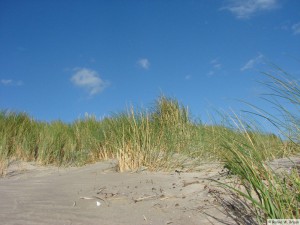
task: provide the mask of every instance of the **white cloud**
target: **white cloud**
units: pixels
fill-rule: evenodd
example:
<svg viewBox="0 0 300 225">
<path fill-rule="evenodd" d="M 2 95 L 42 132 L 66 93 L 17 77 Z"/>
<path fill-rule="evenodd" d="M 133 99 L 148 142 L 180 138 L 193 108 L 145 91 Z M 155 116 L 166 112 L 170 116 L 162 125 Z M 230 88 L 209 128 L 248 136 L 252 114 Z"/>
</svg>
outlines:
<svg viewBox="0 0 300 225">
<path fill-rule="evenodd" d="M 75 85 L 82 88 L 86 89 L 89 92 L 90 96 L 94 95 L 101 92 L 108 86 L 108 82 L 103 81 L 99 76 L 99 74 L 95 71 L 90 69 L 84 68 L 78 68 L 74 69 L 75 72 L 71 78 L 71 82 Z"/>
<path fill-rule="evenodd" d="M 215 63 L 217 64 L 213 64 L 213 67 L 217 69 L 220 69 L 222 65 L 219 63 Z"/>
<path fill-rule="evenodd" d="M 210 77 L 216 74 L 217 71 L 221 70 L 222 64 L 220 63 L 219 62 L 218 58 L 216 58 L 210 61 L 210 65 L 212 66 L 211 70 L 207 73 L 207 76 Z"/>
<path fill-rule="evenodd" d="M 257 57 L 256 55 L 256 57 L 249 60 L 240 70 L 243 71 L 251 69 L 256 65 L 261 63 L 264 57 L 263 55 L 259 53 Z"/>
<path fill-rule="evenodd" d="M 300 22 L 295 24 L 292 26 L 293 33 L 296 35 L 296 34 L 300 34 Z"/>
<path fill-rule="evenodd" d="M 221 69 L 222 64 L 218 62 L 218 59 L 217 58 L 212 60 L 211 59 L 210 64 L 216 69 Z"/>
<path fill-rule="evenodd" d="M 210 64 L 214 64 L 218 63 L 218 58 L 212 60 L 211 59 Z"/>
<path fill-rule="evenodd" d="M 23 82 L 19 80 L 20 81 L 15 81 L 11 79 L 1 79 L 0 83 L 3 85 L 8 86 L 22 86 L 23 84 Z"/>
<path fill-rule="evenodd" d="M 23 85 L 23 81 L 19 81 L 21 80 L 17 81 L 16 84 L 15 82 L 16 86 L 22 86 Z"/>
<path fill-rule="evenodd" d="M 137 63 L 138 63 L 138 65 L 144 69 L 149 69 L 150 65 L 150 63 L 148 59 L 144 58 L 143 59 L 139 59 Z"/>
<path fill-rule="evenodd" d="M 191 79 L 191 75 L 186 75 L 185 78 L 185 80 L 190 80 Z"/>
<path fill-rule="evenodd" d="M 229 4 L 221 9 L 225 10 L 229 10 L 232 13 L 238 18 L 241 19 L 245 19 L 249 18 L 256 13 L 260 11 L 266 11 L 274 9 L 276 9 L 278 6 L 277 0 L 231 0 Z"/>
<path fill-rule="evenodd" d="M 215 73 L 215 71 L 212 71 L 212 70 L 208 72 L 207 75 L 209 77 L 213 76 Z"/>
<path fill-rule="evenodd" d="M 2 79 L 1 82 L 3 85 L 10 85 L 12 82 L 12 80 L 10 79 Z"/>
</svg>

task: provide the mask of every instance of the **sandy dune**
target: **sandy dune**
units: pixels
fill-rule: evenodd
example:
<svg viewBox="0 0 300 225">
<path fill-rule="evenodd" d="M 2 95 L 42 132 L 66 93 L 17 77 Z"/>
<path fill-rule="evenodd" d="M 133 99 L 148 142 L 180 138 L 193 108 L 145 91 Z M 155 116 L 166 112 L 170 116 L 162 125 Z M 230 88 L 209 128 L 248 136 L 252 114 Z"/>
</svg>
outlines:
<svg viewBox="0 0 300 225">
<path fill-rule="evenodd" d="M 236 224 L 225 212 L 225 208 L 216 200 L 212 183 L 204 178 L 212 177 L 217 179 L 222 168 L 220 164 L 204 164 L 199 172 L 187 173 L 175 171 L 170 173 L 158 172 L 154 173 L 146 171 L 131 173 L 116 173 L 116 162 L 108 161 L 77 168 L 40 167 L 33 163 L 15 162 L 9 167 L 6 177 L 0 179 L 0 193 L 1 197 L 0 212 L 0 218 L 1 224 L 77 224 L 89 224 L 116 225 L 120 224 L 137 225 L 147 224 L 164 225 L 221 224 Z"/>
</svg>

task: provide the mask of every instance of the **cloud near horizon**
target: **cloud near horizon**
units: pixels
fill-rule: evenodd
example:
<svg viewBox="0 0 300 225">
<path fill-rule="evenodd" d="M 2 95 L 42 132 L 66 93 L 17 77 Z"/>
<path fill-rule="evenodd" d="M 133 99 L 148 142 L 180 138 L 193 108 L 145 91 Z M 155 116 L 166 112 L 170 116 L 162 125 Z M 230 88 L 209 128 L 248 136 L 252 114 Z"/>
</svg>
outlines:
<svg viewBox="0 0 300 225">
<path fill-rule="evenodd" d="M 230 3 L 226 6 L 221 8 L 221 10 L 227 10 L 234 14 L 238 19 L 247 19 L 249 18 L 258 12 L 263 11 L 267 11 L 272 10 L 278 8 L 278 1 L 276 0 L 231 0 Z"/>
<path fill-rule="evenodd" d="M 75 72 L 71 78 L 71 82 L 75 85 L 79 87 L 83 88 L 87 90 L 90 96 L 92 96 L 101 92 L 110 84 L 107 82 L 102 80 L 97 72 L 97 71 L 85 68 L 77 68 L 73 70 L 75 71 Z"/>
<path fill-rule="evenodd" d="M 143 59 L 139 59 L 137 62 L 140 67 L 147 70 L 148 68 L 149 70 L 150 64 L 150 63 L 148 59 L 146 58 L 141 58 Z"/>
<path fill-rule="evenodd" d="M 262 63 L 264 57 L 260 52 L 257 57 L 256 55 L 256 57 L 249 60 L 240 70 L 243 71 L 251 69 L 256 65 Z"/>
</svg>

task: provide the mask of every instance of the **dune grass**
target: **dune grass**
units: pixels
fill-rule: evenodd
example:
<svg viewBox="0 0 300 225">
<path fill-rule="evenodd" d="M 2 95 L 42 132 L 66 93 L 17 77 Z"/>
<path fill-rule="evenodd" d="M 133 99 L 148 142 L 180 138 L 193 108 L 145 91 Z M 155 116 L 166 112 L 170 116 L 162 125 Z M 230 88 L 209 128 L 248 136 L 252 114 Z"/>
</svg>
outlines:
<svg viewBox="0 0 300 225">
<path fill-rule="evenodd" d="M 201 124 L 192 123 L 189 117 L 187 109 L 176 100 L 162 96 L 155 103 L 154 107 L 148 112 L 145 110 L 135 110 L 131 108 L 127 111 L 116 114 L 98 121 L 94 116 L 87 116 L 70 124 L 64 123 L 60 121 L 54 121 L 50 123 L 36 121 L 26 114 L 13 112 L 3 111 L 0 114 L 0 159 L 3 171 L 8 161 L 13 158 L 28 161 L 34 160 L 42 164 L 69 165 L 80 165 L 105 159 L 114 158 L 118 158 L 120 171 L 129 170 L 136 170 L 142 167 L 146 167 L 150 170 L 168 169 L 178 167 L 189 157 L 200 158 L 204 155 L 208 155 L 206 151 L 206 146 L 203 147 L 204 129 Z"/>
<path fill-rule="evenodd" d="M 258 224 L 265 224 L 268 219 L 300 219 L 300 170 L 299 165 L 293 165 L 281 172 L 276 172 L 270 165 L 268 161 L 275 158 L 293 155 L 300 153 L 299 131 L 300 125 L 299 115 L 300 97 L 300 85 L 294 80 L 288 80 L 286 72 L 283 76 L 274 76 L 267 74 L 269 80 L 266 84 L 271 90 L 271 94 L 265 99 L 271 103 L 281 112 L 281 116 L 274 116 L 260 109 L 256 109 L 255 115 L 265 119 L 278 128 L 284 141 L 280 141 L 272 135 L 263 136 L 262 131 L 247 120 L 243 120 L 234 114 L 226 116 L 225 125 L 235 127 L 240 135 L 238 138 L 223 132 L 221 142 L 223 143 L 222 156 L 225 162 L 225 166 L 229 169 L 230 173 L 236 175 L 238 184 L 232 185 L 221 183 L 221 185 L 227 189 L 235 192 L 240 196 L 244 198 L 245 202 L 249 203 L 254 211 L 257 219 Z M 286 108 L 294 108 L 293 112 Z M 283 71 L 277 68 L 281 73 Z M 281 104 L 285 101 L 285 105 Z"/>
<path fill-rule="evenodd" d="M 242 134 L 224 126 L 210 126 L 191 120 L 187 108 L 180 104 L 177 100 L 161 96 L 156 101 L 152 109 L 138 110 L 131 108 L 125 111 L 100 120 L 93 116 L 88 116 L 68 124 L 57 120 L 50 123 L 37 121 L 23 113 L 3 111 L 0 114 L 0 159 L 3 172 L 10 159 L 17 159 L 27 161 L 36 161 L 41 164 L 53 164 L 61 166 L 76 165 L 81 165 L 106 159 L 114 158 L 118 159 L 120 171 L 137 170 L 142 167 L 146 167 L 150 170 L 166 170 L 174 168 L 180 168 L 187 165 L 186 161 L 192 161 L 196 164 L 190 164 L 191 169 L 202 161 L 217 160 L 221 158 L 223 133 L 227 133 L 238 139 Z M 266 146 L 270 141 L 258 132 L 256 140 L 261 137 L 261 143 Z M 281 143 L 278 138 L 274 138 L 275 145 L 279 146 Z"/>
<path fill-rule="evenodd" d="M 300 181 L 299 172 L 296 168 L 291 168 L 280 174 L 275 171 L 268 163 L 270 160 L 299 153 L 299 147 L 290 142 L 290 145 L 295 145 L 291 148 L 286 148 L 286 145 L 272 135 L 257 135 L 257 131 L 246 129 L 245 122 L 240 120 L 240 118 L 230 116 L 231 123 L 238 127 L 242 135 L 238 136 L 231 136 L 233 134 L 223 133 L 221 142 L 223 146 L 221 155 L 226 167 L 229 171 L 230 176 L 238 179 L 232 184 L 224 183 L 214 180 L 229 191 L 236 192 L 239 196 L 243 198 L 246 204 L 250 204 L 257 218 L 258 224 L 262 224 L 266 223 L 267 219 L 284 219 L 299 218 L 300 208 Z"/>
</svg>

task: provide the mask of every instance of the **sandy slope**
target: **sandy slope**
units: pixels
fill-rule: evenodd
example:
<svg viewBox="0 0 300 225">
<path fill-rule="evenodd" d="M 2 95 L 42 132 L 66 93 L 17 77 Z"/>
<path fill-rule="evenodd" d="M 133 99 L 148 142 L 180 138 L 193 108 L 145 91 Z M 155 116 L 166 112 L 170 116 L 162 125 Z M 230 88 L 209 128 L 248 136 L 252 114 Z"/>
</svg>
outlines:
<svg viewBox="0 0 300 225">
<path fill-rule="evenodd" d="M 0 211 L 0 218 L 1 224 L 94 224 L 110 225 L 127 224 L 133 225 L 152 224 L 156 225 L 179 224 L 189 225 L 196 224 L 235 224 L 233 220 L 224 213 L 224 209 L 213 196 L 214 192 L 210 181 L 202 178 L 212 177 L 217 178 L 222 168 L 219 164 L 205 164 L 198 173 L 180 173 L 176 172 L 166 173 L 160 172 L 152 173 L 145 171 L 137 173 L 116 173 L 114 161 L 108 161 L 77 168 L 67 168 L 43 167 L 30 163 L 16 162 L 10 166 L 6 177 L 0 179 L 0 194 L 1 198 Z"/>
</svg>

